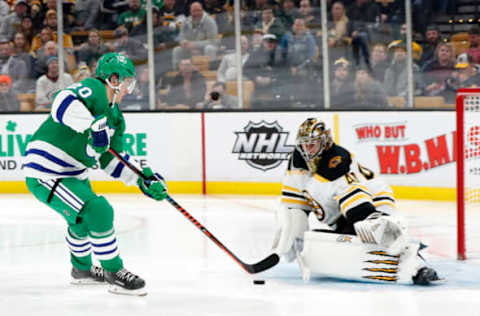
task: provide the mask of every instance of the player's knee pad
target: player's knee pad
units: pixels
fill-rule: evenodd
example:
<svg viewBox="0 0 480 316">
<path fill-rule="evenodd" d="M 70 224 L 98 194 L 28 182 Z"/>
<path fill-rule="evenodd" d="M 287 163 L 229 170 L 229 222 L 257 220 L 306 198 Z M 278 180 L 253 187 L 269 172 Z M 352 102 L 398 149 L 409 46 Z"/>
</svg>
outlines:
<svg viewBox="0 0 480 316">
<path fill-rule="evenodd" d="M 273 246 L 273 252 L 274 252 L 280 255 L 285 255 L 287 260 L 289 261 L 293 260 L 295 255 L 292 250 L 296 238 L 303 238 L 303 234 L 308 228 L 308 217 L 304 210 L 296 209 L 291 209 L 284 206 L 281 206 L 276 213 L 278 225 L 279 227 L 276 234 Z"/>
<path fill-rule="evenodd" d="M 385 283 L 392 283 L 413 284 L 412 278 L 425 263 L 418 255 L 419 242 L 410 242 L 401 255 L 392 255 L 377 245 L 371 245 L 362 243 L 359 237 L 352 235 L 347 235 L 314 231 L 307 231 L 304 236 L 304 248 L 300 256 L 303 264 L 311 275 L 346 279 L 351 280 L 380 282 Z"/>
<path fill-rule="evenodd" d="M 114 212 L 112 207 L 104 197 L 100 196 L 86 202 L 82 210 L 81 214 L 84 220 L 87 224 L 89 231 L 98 232 L 105 232 L 111 230 L 113 227 Z"/>
</svg>

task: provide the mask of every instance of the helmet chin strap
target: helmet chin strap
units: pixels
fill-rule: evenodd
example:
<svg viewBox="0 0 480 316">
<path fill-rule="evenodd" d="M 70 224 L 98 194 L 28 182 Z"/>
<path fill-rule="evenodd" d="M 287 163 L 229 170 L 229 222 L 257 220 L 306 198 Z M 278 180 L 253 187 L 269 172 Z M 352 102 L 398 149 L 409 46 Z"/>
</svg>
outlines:
<svg viewBox="0 0 480 316">
<path fill-rule="evenodd" d="M 107 80 L 106 78 L 106 82 L 107 84 L 114 92 L 113 98 L 111 103 L 112 107 L 114 105 L 119 92 L 120 92 L 121 87 L 123 84 L 123 82 L 121 83 L 117 86 L 113 86 L 108 78 Z"/>
</svg>

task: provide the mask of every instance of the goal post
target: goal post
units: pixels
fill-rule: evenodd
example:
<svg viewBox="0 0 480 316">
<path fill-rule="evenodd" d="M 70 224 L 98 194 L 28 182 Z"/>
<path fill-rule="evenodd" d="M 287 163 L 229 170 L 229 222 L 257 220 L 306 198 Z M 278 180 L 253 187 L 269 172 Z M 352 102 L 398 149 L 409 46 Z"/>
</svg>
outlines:
<svg viewBox="0 0 480 316">
<path fill-rule="evenodd" d="M 466 260 L 470 249 L 467 246 L 467 236 L 472 231 L 466 229 L 466 213 L 480 206 L 480 89 L 466 88 L 457 90 L 456 103 L 456 125 L 457 137 L 456 141 L 457 181 L 457 260 Z"/>
</svg>

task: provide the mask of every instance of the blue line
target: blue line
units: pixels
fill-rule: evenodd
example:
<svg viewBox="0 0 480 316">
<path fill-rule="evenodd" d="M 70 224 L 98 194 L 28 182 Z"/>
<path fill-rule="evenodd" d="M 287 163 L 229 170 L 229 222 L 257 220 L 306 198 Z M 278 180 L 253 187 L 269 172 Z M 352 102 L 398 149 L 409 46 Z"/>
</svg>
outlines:
<svg viewBox="0 0 480 316">
<path fill-rule="evenodd" d="M 60 123 L 65 125 L 63 122 L 63 117 L 68 107 L 76 98 L 76 97 L 72 95 L 68 95 L 61 103 L 57 110 L 56 117 L 57 115 L 57 118 Z"/>
<path fill-rule="evenodd" d="M 83 247 L 89 244 L 90 242 L 88 241 L 83 244 L 78 245 L 73 243 L 69 241 L 67 237 L 65 237 L 66 240 L 68 244 L 72 246 L 73 247 Z"/>
<path fill-rule="evenodd" d="M 105 255 L 113 253 L 116 251 L 117 251 L 118 247 L 116 247 L 112 250 L 110 251 L 100 252 L 96 252 L 94 249 L 94 254 L 97 255 Z"/>
<path fill-rule="evenodd" d="M 119 178 L 124 168 L 124 164 L 120 162 L 119 162 L 115 168 L 115 169 L 111 175 L 111 176 L 115 178 Z M 123 158 L 128 161 L 130 156 L 128 154 Z"/>
<path fill-rule="evenodd" d="M 53 193 L 60 198 L 64 203 L 70 206 L 70 207 L 78 212 L 80 212 L 80 209 L 74 205 L 58 192 Z M 52 190 L 53 186 L 42 180 L 39 180 L 39 182 L 45 185 Z M 53 180 L 52 180 L 50 181 L 55 181 Z"/>
<path fill-rule="evenodd" d="M 106 243 L 98 244 L 91 242 L 92 246 L 95 247 L 104 247 L 114 244 L 116 242 L 116 238 L 115 238 L 111 241 Z"/>
<path fill-rule="evenodd" d="M 56 163 L 64 167 L 76 167 L 62 160 L 43 150 L 37 149 L 29 149 L 25 154 L 26 157 L 29 154 L 36 154 L 46 158 L 51 161 Z"/>
<path fill-rule="evenodd" d="M 80 204 L 83 209 L 84 201 L 79 199 L 79 198 L 68 191 L 67 190 L 66 186 L 61 183 L 58 186 L 58 188 L 61 188 L 64 192 L 65 193 L 78 203 Z"/>
<path fill-rule="evenodd" d="M 81 253 L 86 252 L 91 250 L 91 248 L 87 248 L 89 249 L 79 251 L 70 249 L 71 252 L 76 253 Z"/>
<path fill-rule="evenodd" d="M 33 169 L 35 169 L 42 172 L 54 174 L 59 175 L 78 175 L 84 172 L 86 169 L 75 171 L 57 172 L 50 169 L 44 167 L 39 164 L 32 162 L 22 165 L 25 167 L 29 167 Z"/>
</svg>

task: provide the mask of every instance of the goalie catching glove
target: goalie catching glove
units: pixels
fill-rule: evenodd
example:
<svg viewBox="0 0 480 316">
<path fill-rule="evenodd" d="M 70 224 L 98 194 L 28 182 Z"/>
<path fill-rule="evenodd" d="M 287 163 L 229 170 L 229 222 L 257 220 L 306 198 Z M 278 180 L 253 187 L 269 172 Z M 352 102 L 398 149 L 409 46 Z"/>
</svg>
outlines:
<svg viewBox="0 0 480 316">
<path fill-rule="evenodd" d="M 109 148 L 110 142 L 110 138 L 108 125 L 106 116 L 102 115 L 94 120 L 88 130 L 88 144 L 99 154 L 106 152 Z"/>
<path fill-rule="evenodd" d="M 406 227 L 398 217 L 385 215 L 379 212 L 376 212 L 371 214 L 364 220 L 354 223 L 354 228 L 356 233 L 360 238 L 363 243 L 377 245 L 384 247 L 386 252 L 393 255 L 398 255 L 403 251 L 408 242 Z"/>
<path fill-rule="evenodd" d="M 166 198 L 168 194 L 167 187 L 163 177 L 156 173 L 154 174 L 152 170 L 147 167 L 142 170 L 143 174 L 147 177 L 147 181 L 139 177 L 137 181 L 138 186 L 145 195 L 155 200 L 160 201 Z"/>
</svg>

